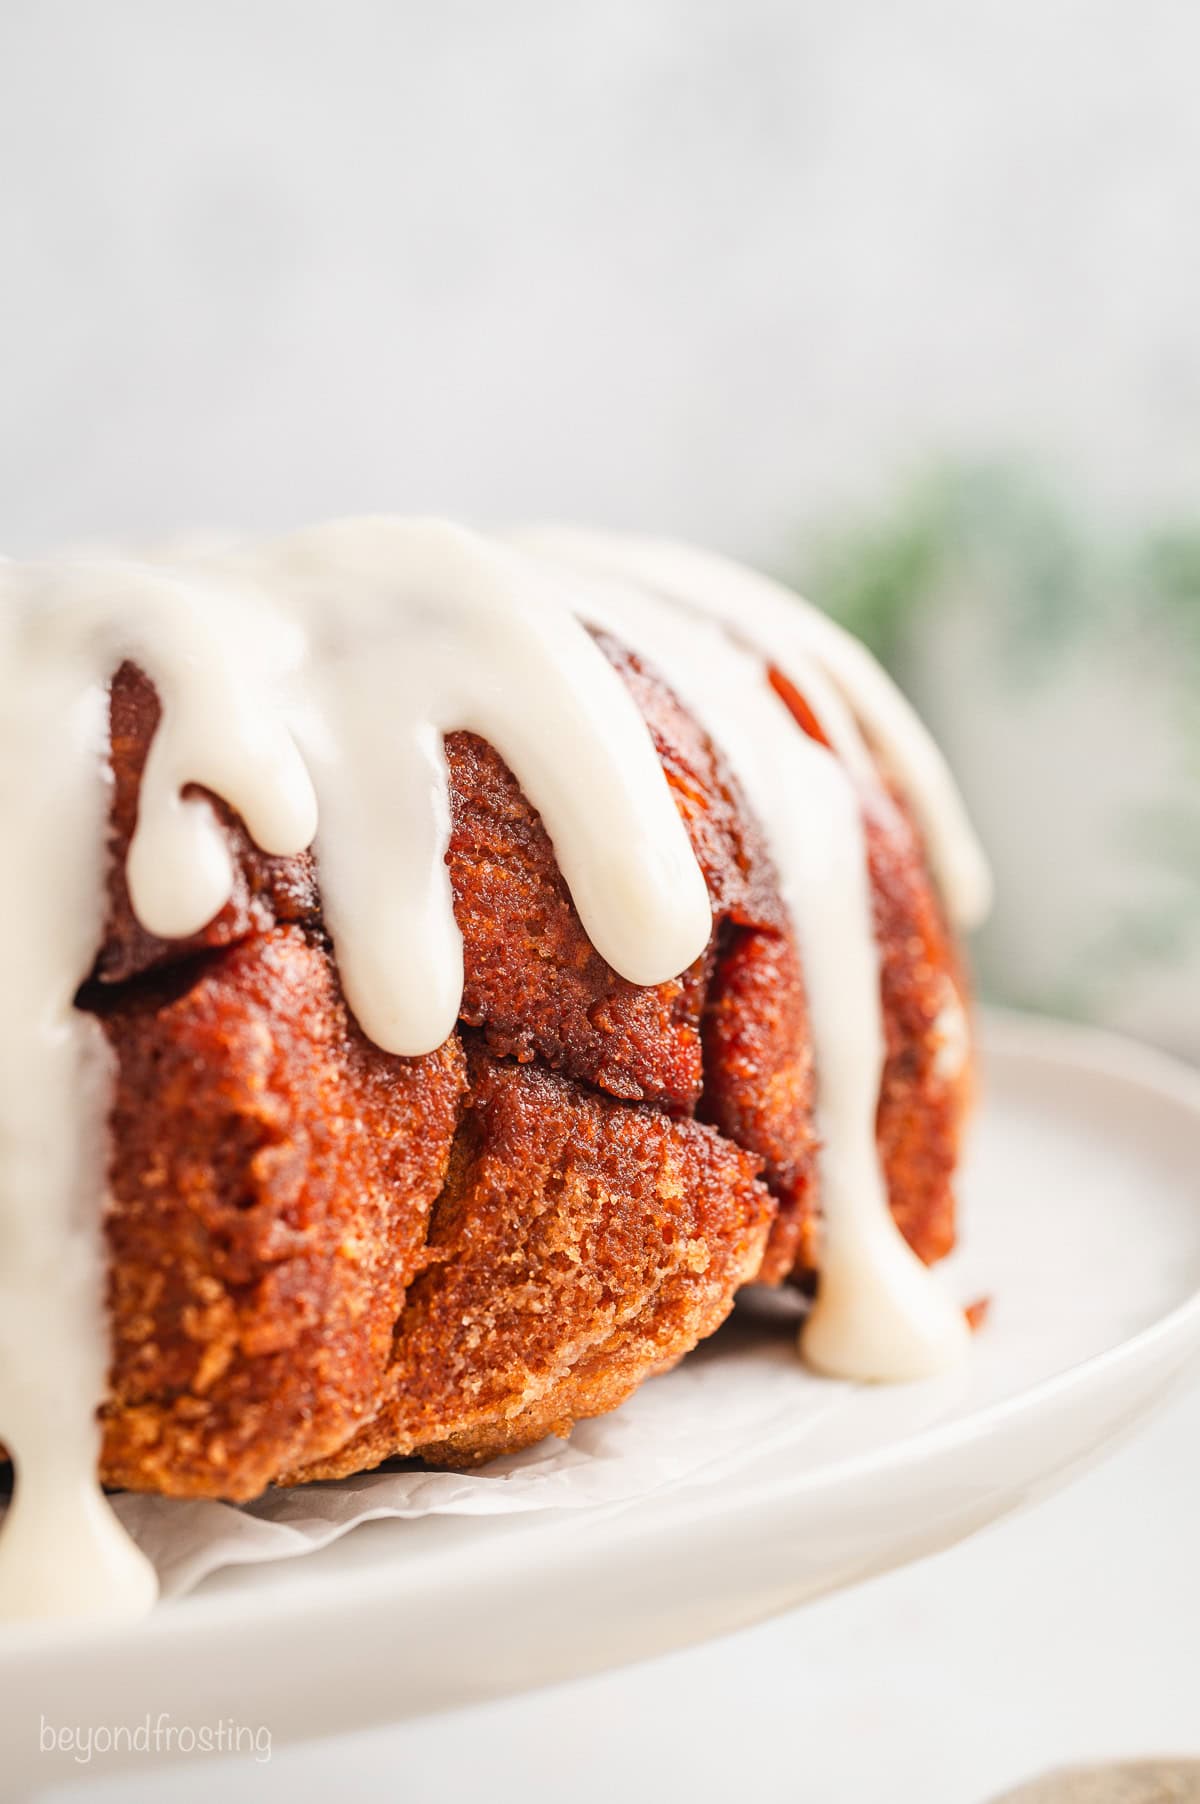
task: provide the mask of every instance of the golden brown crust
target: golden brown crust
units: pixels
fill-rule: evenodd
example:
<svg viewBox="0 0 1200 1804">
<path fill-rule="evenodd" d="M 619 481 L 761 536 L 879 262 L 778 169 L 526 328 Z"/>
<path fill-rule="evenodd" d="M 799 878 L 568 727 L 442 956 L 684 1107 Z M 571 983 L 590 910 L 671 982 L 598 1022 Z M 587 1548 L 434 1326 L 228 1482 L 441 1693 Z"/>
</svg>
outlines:
<svg viewBox="0 0 1200 1804">
<path fill-rule="evenodd" d="M 370 1427 L 336 1455 L 291 1475 L 304 1478 L 341 1476 L 395 1453 L 418 1453 L 433 1464 L 471 1464 L 524 1446 L 619 1404 L 649 1372 L 669 1365 L 724 1320 L 737 1287 L 757 1270 L 772 1213 L 770 1198 L 755 1176 L 757 1162 L 708 1128 L 672 1120 L 653 1108 L 620 1104 L 534 1067 L 502 1064 L 476 1049 L 470 1057 L 470 1099 L 430 1230 L 424 1260 L 399 1320 L 385 1406 Z"/>
<path fill-rule="evenodd" d="M 323 928 L 313 859 L 267 859 L 220 804 L 238 878 L 230 905 L 186 944 L 155 941 L 135 923 L 121 874 L 158 702 L 143 677 L 126 665 L 113 684 L 113 872 L 106 942 L 83 1003 L 100 1011 L 119 1063 L 111 1216 L 114 1388 L 105 1416 L 104 1475 L 111 1483 L 195 1495 L 250 1496 L 281 1476 L 329 1477 L 408 1451 L 438 1463 L 471 1464 L 614 1406 L 648 1373 L 670 1364 L 720 1321 L 747 1277 L 808 1279 L 819 1251 L 813 1068 L 799 955 L 761 836 L 720 754 L 663 683 L 626 651 L 600 638 L 644 715 L 711 893 L 715 933 L 704 955 L 676 982 L 640 989 L 613 973 L 586 939 L 539 817 L 496 752 L 472 734 L 447 738 L 453 825 L 448 863 L 465 949 L 464 1031 L 427 1060 L 395 1060 L 367 1042 L 347 1012 Z M 964 1082 L 940 1074 L 936 1018 L 958 970 L 913 828 L 901 810 L 875 800 L 866 813 L 889 1050 L 878 1123 L 896 1218 L 923 1258 L 945 1252 L 954 1232 L 950 1181 Z"/>
<path fill-rule="evenodd" d="M 471 735 L 459 734 L 447 740 L 453 812 L 449 860 L 456 915 L 463 933 L 465 978 L 461 1020 L 480 1029 L 495 1055 L 534 1060 L 628 1100 L 648 1099 L 688 1111 L 698 1099 L 702 1077 L 699 1026 L 707 975 L 707 958 L 702 958 L 678 979 L 647 989 L 630 984 L 607 965 L 588 940 L 555 861 L 547 832 L 510 772 L 490 746 Z"/>
<path fill-rule="evenodd" d="M 868 852 L 881 964 L 886 1053 L 876 1132 L 894 1218 L 914 1249 L 929 1264 L 945 1256 L 955 1244 L 953 1180 L 962 1126 L 969 1108 L 971 1076 L 965 1041 L 966 1011 L 970 1003 L 958 955 L 927 871 L 919 838 L 903 807 L 881 796 L 864 799 Z M 963 1038 L 961 1062 L 953 1058 L 956 1030 L 946 1017 L 960 1009 Z"/>
<path fill-rule="evenodd" d="M 111 685 L 110 712 L 112 791 L 110 810 L 109 913 L 94 976 L 104 984 L 119 983 L 166 964 L 175 964 L 196 952 L 230 945 L 284 923 L 316 921 L 320 915 L 314 859 L 307 853 L 293 859 L 268 856 L 257 847 L 238 818 L 219 798 L 208 796 L 230 843 L 235 886 L 229 903 L 203 930 L 185 940 L 166 941 L 151 934 L 140 925 L 132 908 L 125 877 L 126 857 L 136 822 L 141 775 L 161 711 L 153 686 L 137 667 L 127 662 L 118 669 Z"/>
<path fill-rule="evenodd" d="M 446 738 L 453 828 L 447 860 L 464 947 L 463 1022 L 482 1029 L 490 1048 L 500 1056 L 534 1059 L 629 1100 L 652 1100 L 688 1114 L 697 1106 L 703 1081 L 701 1023 L 712 960 L 708 952 L 678 979 L 650 988 L 633 985 L 613 971 L 593 948 L 578 918 L 543 823 L 496 752 L 476 735 L 455 732 Z M 109 919 L 95 974 L 100 983 L 113 983 L 288 922 L 321 927 L 317 875 L 312 857 L 272 858 L 258 851 L 235 814 L 213 801 L 229 841 L 236 881 L 232 900 L 205 929 L 185 942 L 156 939 L 137 924 L 125 885 L 124 864 L 136 820 L 138 787 L 159 710 L 153 690 L 141 673 L 127 663 L 114 678 L 112 706 L 113 805 Z M 772 933 L 789 933 L 766 848 L 722 757 L 661 680 L 610 639 L 599 638 L 642 709 L 708 886 L 718 920 L 728 915 Z"/>
<path fill-rule="evenodd" d="M 286 1465 L 339 1446 L 372 1410 L 407 1283 L 421 1253 L 430 1209 L 443 1184 L 465 1084 L 465 1063 L 456 1038 L 425 1059 L 394 1059 L 368 1043 L 345 1011 L 328 956 L 293 927 L 214 954 L 179 978 L 157 979 L 107 1000 L 101 1018 L 117 1062 L 108 1240 L 113 1353 L 110 1402 L 104 1413 L 103 1473 L 108 1482 L 178 1494 L 256 1495 Z"/>
<path fill-rule="evenodd" d="M 705 1086 L 700 1112 L 725 1136 L 762 1157 L 765 1177 L 778 1204 L 759 1278 L 770 1285 L 813 1266 L 816 1256 L 816 1188 L 815 1075 L 797 947 L 791 935 L 767 935 L 735 926 L 728 927 L 708 995 L 704 1022 Z"/>
</svg>

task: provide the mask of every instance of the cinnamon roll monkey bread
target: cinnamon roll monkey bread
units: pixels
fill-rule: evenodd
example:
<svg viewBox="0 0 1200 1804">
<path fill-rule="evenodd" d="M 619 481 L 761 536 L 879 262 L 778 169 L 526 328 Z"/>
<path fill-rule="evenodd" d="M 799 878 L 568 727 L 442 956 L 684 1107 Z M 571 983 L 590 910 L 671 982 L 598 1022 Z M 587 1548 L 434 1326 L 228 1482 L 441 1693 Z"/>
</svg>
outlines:
<svg viewBox="0 0 1200 1804">
<path fill-rule="evenodd" d="M 117 1574 L 116 1527 L 93 1482 L 185 1497 L 252 1498 L 269 1485 L 353 1474 L 398 1454 L 456 1468 L 482 1462 L 613 1408 L 717 1328 L 744 1284 L 797 1285 L 812 1296 L 801 1346 L 815 1369 L 866 1381 L 926 1376 L 963 1356 L 964 1317 L 925 1269 L 953 1245 L 955 1156 L 971 1084 L 966 988 L 956 933 L 986 908 L 987 873 L 941 758 L 897 691 L 860 646 L 797 597 L 722 560 L 669 544 L 562 529 L 491 540 L 437 522 L 370 520 L 331 525 L 277 543 L 0 566 L 6 873 L 0 1146 L 0 1220 L 7 1250 L 0 1321 L 0 1434 L 16 1465 L 13 1515 L 0 1539 L 0 1591 L 37 1565 L 39 1518 L 78 1508 L 80 1557 Z"/>
</svg>

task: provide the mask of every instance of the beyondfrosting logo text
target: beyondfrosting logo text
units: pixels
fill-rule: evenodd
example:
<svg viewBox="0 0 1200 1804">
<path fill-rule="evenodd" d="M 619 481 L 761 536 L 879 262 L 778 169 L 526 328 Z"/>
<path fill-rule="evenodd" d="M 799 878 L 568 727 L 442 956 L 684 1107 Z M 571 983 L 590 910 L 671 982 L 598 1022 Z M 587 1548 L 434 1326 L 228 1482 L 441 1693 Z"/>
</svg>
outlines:
<svg viewBox="0 0 1200 1804">
<path fill-rule="evenodd" d="M 127 1723 L 55 1726 L 43 1714 L 40 1721 L 39 1745 L 41 1753 L 69 1753 L 78 1764 L 88 1765 L 95 1756 L 127 1754 L 199 1756 L 207 1754 L 248 1755 L 261 1765 L 271 1760 L 272 1734 L 265 1725 L 250 1725 L 228 1718 L 201 1724 L 174 1721 L 166 1712 Z"/>
</svg>

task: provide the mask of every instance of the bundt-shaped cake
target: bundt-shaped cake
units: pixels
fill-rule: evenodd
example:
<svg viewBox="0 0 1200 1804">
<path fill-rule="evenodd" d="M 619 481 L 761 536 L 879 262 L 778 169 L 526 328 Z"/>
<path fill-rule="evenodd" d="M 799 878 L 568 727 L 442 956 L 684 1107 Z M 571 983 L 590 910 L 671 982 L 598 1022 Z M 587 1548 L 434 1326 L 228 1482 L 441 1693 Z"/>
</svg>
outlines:
<svg viewBox="0 0 1200 1804">
<path fill-rule="evenodd" d="M 815 1367 L 854 1378 L 923 1377 L 961 1355 L 964 1321 L 923 1270 L 954 1242 L 953 1169 L 971 1083 L 964 981 L 954 930 L 984 906 L 987 877 L 938 754 L 868 655 L 799 600 L 722 561 L 657 543 L 564 531 L 491 542 L 436 523 L 369 521 L 324 528 L 269 547 L 185 547 L 134 560 L 79 559 L 3 571 L 5 833 L 11 858 L 0 960 L 12 1003 L 0 1041 L 0 1223 L 11 1251 L 0 1285 L 0 1433 L 17 1466 L 13 1516 L 0 1539 L 0 1596 L 10 1609 L 129 1607 L 147 1588 L 93 1484 L 242 1501 L 273 1484 L 344 1476 L 398 1455 L 470 1466 L 611 1409 L 715 1329 L 746 1283 L 795 1284 L 814 1298 L 802 1344 Z M 46 1534 L 74 1509 L 72 1561 L 55 1577 Z"/>
</svg>

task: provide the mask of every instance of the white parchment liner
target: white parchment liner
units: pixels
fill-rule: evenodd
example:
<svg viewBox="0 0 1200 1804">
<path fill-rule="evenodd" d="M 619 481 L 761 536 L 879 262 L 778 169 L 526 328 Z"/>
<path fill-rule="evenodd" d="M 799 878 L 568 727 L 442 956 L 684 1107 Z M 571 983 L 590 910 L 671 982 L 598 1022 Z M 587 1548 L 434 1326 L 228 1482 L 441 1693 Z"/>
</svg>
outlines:
<svg viewBox="0 0 1200 1804">
<path fill-rule="evenodd" d="M 113 1499 L 120 1517 L 158 1568 L 164 1596 L 180 1596 L 221 1567 L 289 1558 L 322 1548 L 361 1523 L 381 1518 L 413 1519 L 431 1515 L 483 1516 L 626 1503 L 669 1486 L 715 1481 L 729 1469 L 787 1439 L 801 1450 L 808 1434 L 845 1406 L 856 1388 L 808 1375 L 795 1356 L 794 1324 L 744 1326 L 737 1321 L 667 1376 L 649 1382 L 619 1411 L 579 1425 L 568 1443 L 555 1438 L 473 1473 L 436 1472 L 403 1465 L 338 1482 L 272 1490 L 248 1506 L 124 1494 Z"/>
</svg>

